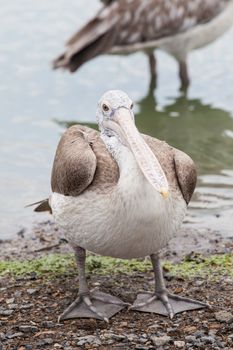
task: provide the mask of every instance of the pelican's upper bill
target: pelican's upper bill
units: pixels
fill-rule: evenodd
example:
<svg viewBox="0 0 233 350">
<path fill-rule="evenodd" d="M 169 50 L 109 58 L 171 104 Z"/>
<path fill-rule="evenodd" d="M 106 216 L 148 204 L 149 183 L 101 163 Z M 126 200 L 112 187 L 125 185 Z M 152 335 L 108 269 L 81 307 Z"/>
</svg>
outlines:
<svg viewBox="0 0 233 350">
<path fill-rule="evenodd" d="M 158 160 L 139 132 L 135 124 L 133 110 L 132 112 L 133 105 L 132 100 L 124 92 L 117 90 L 106 92 L 99 101 L 97 113 L 97 118 L 100 130 L 104 137 L 103 139 L 111 153 L 114 155 L 118 144 L 117 143 L 113 146 L 109 147 L 108 139 L 115 137 L 119 142 L 130 149 L 133 154 L 138 165 L 145 177 L 155 190 L 162 194 L 166 199 L 168 195 L 168 184 L 166 176 Z"/>
</svg>

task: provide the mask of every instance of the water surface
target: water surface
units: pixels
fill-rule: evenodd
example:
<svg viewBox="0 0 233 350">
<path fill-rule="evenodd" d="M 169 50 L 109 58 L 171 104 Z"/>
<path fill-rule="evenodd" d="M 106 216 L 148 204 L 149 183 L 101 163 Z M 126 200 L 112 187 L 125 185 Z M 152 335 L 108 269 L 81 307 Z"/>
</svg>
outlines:
<svg viewBox="0 0 233 350">
<path fill-rule="evenodd" d="M 233 197 L 233 48 L 233 29 L 212 45 L 189 55 L 189 62 L 192 84 L 186 97 L 180 93 L 176 62 L 164 53 L 158 52 L 159 79 L 157 89 L 151 89 L 147 58 L 142 52 L 128 56 L 101 56 L 85 65 L 74 75 L 60 71 L 52 71 L 50 65 L 51 60 L 62 51 L 64 42 L 72 32 L 93 15 L 101 4 L 96 0 L 64 1 L 48 2 L 44 0 L 33 2 L 25 0 L 7 2 L 0 0 L 1 11 L 0 16 L 1 29 L 0 34 L 0 127 L 0 239 L 12 236 L 21 228 L 36 220 L 40 220 L 41 216 L 23 208 L 28 203 L 47 197 L 50 191 L 50 177 L 51 165 L 57 143 L 66 123 L 71 122 L 94 123 L 96 102 L 105 90 L 116 88 L 125 90 L 135 101 L 136 122 L 141 131 L 162 139 L 190 154 L 197 164 L 199 177 L 197 190 L 191 204 L 187 221 L 194 223 L 198 227 L 209 227 L 220 231 L 224 235 L 232 235 Z"/>
</svg>

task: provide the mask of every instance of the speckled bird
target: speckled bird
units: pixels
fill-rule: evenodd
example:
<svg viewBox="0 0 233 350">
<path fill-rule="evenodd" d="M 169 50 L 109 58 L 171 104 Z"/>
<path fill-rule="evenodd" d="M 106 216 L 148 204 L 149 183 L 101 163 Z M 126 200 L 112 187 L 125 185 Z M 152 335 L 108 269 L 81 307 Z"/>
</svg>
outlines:
<svg viewBox="0 0 233 350">
<path fill-rule="evenodd" d="M 190 81 L 187 66 L 187 57 L 190 51 L 200 48 L 214 41 L 231 27 L 233 23 L 233 0 L 120 0 L 116 1 L 112 0 L 104 0 L 104 5 L 93 18 L 68 40 L 66 52 L 53 61 L 54 68 L 62 67 L 67 69 L 71 72 L 75 72 L 82 64 L 99 55 L 107 53 L 114 54 L 128 54 L 141 50 L 148 54 L 149 58 L 150 68 L 152 76 L 156 78 L 156 60 L 154 54 L 154 49 L 158 48 L 172 55 L 177 61 L 179 65 L 179 73 L 181 81 L 183 87 L 187 87 Z"/>
</svg>

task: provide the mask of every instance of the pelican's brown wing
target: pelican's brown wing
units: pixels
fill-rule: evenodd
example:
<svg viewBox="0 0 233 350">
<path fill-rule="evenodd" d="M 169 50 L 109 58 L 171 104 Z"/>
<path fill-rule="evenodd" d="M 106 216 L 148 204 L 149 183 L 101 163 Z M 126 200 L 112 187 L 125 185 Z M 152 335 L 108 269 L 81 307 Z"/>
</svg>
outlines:
<svg viewBox="0 0 233 350">
<path fill-rule="evenodd" d="M 197 176 L 196 169 L 195 165 L 193 161 L 188 155 L 181 151 L 177 149 L 170 146 L 165 142 L 149 136 L 147 135 L 143 135 L 145 140 L 152 150 L 158 159 L 166 175 L 169 185 L 170 190 L 177 195 L 181 193 L 186 203 L 188 204 L 191 198 L 195 188 L 196 184 Z"/>
<path fill-rule="evenodd" d="M 197 178 L 197 174 L 196 167 L 193 161 L 188 155 L 181 151 L 176 149 L 174 149 L 174 161 L 176 174 L 181 191 L 186 202 L 188 204 L 190 201 L 196 186 Z"/>
<path fill-rule="evenodd" d="M 119 175 L 118 167 L 107 150 L 106 147 L 100 137 L 100 133 L 99 132 L 87 127 L 78 125 L 74 125 L 65 131 L 58 145 L 54 161 L 52 172 L 51 183 L 52 191 L 65 195 L 72 196 L 77 196 L 87 189 L 92 190 L 100 190 L 104 191 L 111 186 L 117 183 Z"/>
</svg>

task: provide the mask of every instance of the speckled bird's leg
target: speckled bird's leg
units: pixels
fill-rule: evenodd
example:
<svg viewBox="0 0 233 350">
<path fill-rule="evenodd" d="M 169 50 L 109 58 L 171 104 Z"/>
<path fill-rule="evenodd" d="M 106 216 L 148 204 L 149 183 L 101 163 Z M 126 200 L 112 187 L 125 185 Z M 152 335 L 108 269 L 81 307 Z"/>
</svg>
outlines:
<svg viewBox="0 0 233 350">
<path fill-rule="evenodd" d="M 190 80 L 188 72 L 187 64 L 185 60 L 179 62 L 179 74 L 181 82 L 181 87 L 180 89 L 185 92 L 186 92 L 190 83 Z"/>
<path fill-rule="evenodd" d="M 151 78 L 154 78 L 156 81 L 157 75 L 157 64 L 156 57 L 154 53 L 155 52 L 149 52 L 148 54 L 149 62 L 150 70 Z"/>
<path fill-rule="evenodd" d="M 59 320 L 64 320 L 72 318 L 94 318 L 106 321 L 111 317 L 129 304 L 125 303 L 118 298 L 102 292 L 94 290 L 89 290 L 86 279 L 85 268 L 86 252 L 83 248 L 79 247 L 74 247 L 76 260 L 78 268 L 79 276 L 79 291 L 78 296 L 74 302 L 60 315 Z"/>
<path fill-rule="evenodd" d="M 155 293 L 139 294 L 135 302 L 132 307 L 133 310 L 148 312 L 152 312 L 168 316 L 171 318 L 177 313 L 189 310 L 193 310 L 202 308 L 208 306 L 207 304 L 184 297 L 183 297 L 169 293 L 166 288 L 163 276 L 163 273 L 158 254 L 153 254 L 150 256 L 152 262 L 155 279 Z M 148 294 L 152 294 L 149 297 Z"/>
</svg>

